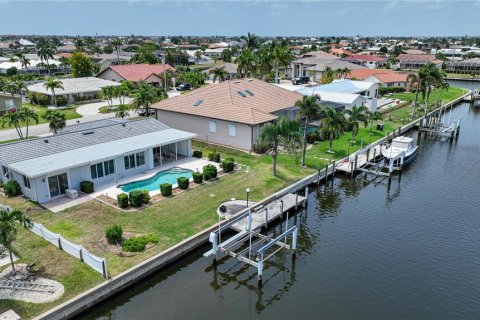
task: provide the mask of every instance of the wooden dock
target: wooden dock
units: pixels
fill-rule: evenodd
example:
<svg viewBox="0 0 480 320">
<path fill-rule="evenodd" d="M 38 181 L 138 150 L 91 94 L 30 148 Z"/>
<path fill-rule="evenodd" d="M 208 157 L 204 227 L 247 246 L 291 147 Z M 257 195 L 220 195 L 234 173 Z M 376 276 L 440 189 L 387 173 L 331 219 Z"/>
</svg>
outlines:
<svg viewBox="0 0 480 320">
<path fill-rule="evenodd" d="M 381 145 L 376 145 L 369 149 L 361 150 L 346 158 L 341 162 L 337 162 L 335 169 L 342 172 L 349 174 L 357 170 L 366 166 L 371 162 L 381 155 Z"/>
</svg>

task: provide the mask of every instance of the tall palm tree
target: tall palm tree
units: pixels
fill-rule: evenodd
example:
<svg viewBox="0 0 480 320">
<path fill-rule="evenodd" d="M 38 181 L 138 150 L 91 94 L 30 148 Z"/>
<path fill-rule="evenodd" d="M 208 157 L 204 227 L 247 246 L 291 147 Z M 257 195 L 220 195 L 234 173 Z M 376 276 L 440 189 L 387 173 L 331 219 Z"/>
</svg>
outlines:
<svg viewBox="0 0 480 320">
<path fill-rule="evenodd" d="M 49 129 L 55 134 L 57 134 L 59 130 L 62 130 L 66 125 L 66 118 L 65 113 L 61 112 L 62 111 L 52 109 L 48 109 L 43 116 L 45 120 L 49 121 Z"/>
<path fill-rule="evenodd" d="M 376 120 L 382 120 L 383 118 L 383 117 L 382 113 L 375 111 L 373 112 L 368 112 L 368 119 L 370 123 L 370 134 L 374 133 L 373 132 L 373 122 Z"/>
<path fill-rule="evenodd" d="M 349 116 L 347 120 L 347 122 L 351 125 L 352 129 L 352 142 L 355 142 L 355 137 L 358 132 L 359 128 L 359 124 L 360 122 L 364 123 L 365 127 L 367 127 L 368 123 L 368 119 L 367 115 L 368 109 L 366 106 L 353 106 L 352 108 L 345 111 L 345 113 Z"/>
<path fill-rule="evenodd" d="M 273 68 L 272 63 L 272 51 L 269 46 L 265 46 L 258 50 L 253 53 L 254 61 L 252 65 L 252 73 L 254 73 L 263 80 L 265 81 L 270 78 L 270 74 Z"/>
<path fill-rule="evenodd" d="M 61 81 L 56 79 L 52 77 L 48 77 L 44 83 L 43 85 L 46 89 L 51 91 L 53 95 L 54 105 L 56 108 L 57 106 L 57 105 L 55 89 L 64 89 L 63 84 Z"/>
<path fill-rule="evenodd" d="M 27 73 L 28 71 L 28 67 L 31 63 L 30 64 L 30 59 L 27 58 L 24 53 L 16 53 L 15 55 L 20 63 L 22 68 L 26 70 Z"/>
<path fill-rule="evenodd" d="M 215 67 L 211 69 L 209 73 L 212 74 L 213 74 L 213 82 L 214 84 L 218 77 L 219 81 L 219 82 L 224 81 L 228 72 L 226 71 L 224 66 L 220 67 Z"/>
<path fill-rule="evenodd" d="M 330 107 L 323 107 L 322 110 L 323 117 L 320 121 L 319 133 L 322 138 L 327 138 L 329 141 L 329 147 L 328 152 L 333 153 L 332 147 L 333 145 L 333 141 L 338 135 L 343 134 L 346 122 L 344 114 Z"/>
<path fill-rule="evenodd" d="M 128 81 L 130 80 L 126 80 L 122 82 L 121 85 L 117 87 L 120 104 L 125 104 L 125 100 L 127 96 L 129 96 L 132 91 L 133 91 L 135 87 L 132 82 Z"/>
<path fill-rule="evenodd" d="M 13 274 L 17 273 L 16 272 L 13 257 L 13 249 L 12 245 L 16 238 L 19 224 L 25 228 L 31 228 L 33 224 L 29 217 L 25 215 L 22 211 L 16 210 L 5 210 L 1 209 L 0 212 L 0 244 L 6 248 L 9 252 L 10 260 L 11 265 Z"/>
<path fill-rule="evenodd" d="M 138 83 L 138 84 L 134 90 L 132 96 L 133 99 L 130 104 L 132 110 L 137 110 L 142 107 L 144 107 L 146 111 L 146 116 L 149 117 L 149 107 L 154 103 L 164 99 L 165 95 L 161 94 L 156 88 L 151 85 L 142 81 Z"/>
<path fill-rule="evenodd" d="M 307 141 L 307 128 L 308 124 L 311 120 L 317 118 L 321 112 L 321 108 L 317 101 L 320 101 L 320 95 L 314 95 L 312 96 L 303 96 L 302 99 L 295 102 L 295 106 L 300 108 L 297 114 L 298 119 L 303 119 L 304 128 L 303 137 L 302 159 L 301 164 L 303 167 L 305 164 L 305 160 Z"/>
<path fill-rule="evenodd" d="M 284 146 L 286 149 L 293 150 L 302 144 L 302 138 L 299 132 L 299 121 L 291 120 L 281 115 L 274 123 L 265 124 L 260 131 L 259 142 L 261 145 L 271 150 L 273 170 L 273 176 L 276 176 L 276 167 L 278 152 L 280 145 Z"/>
<path fill-rule="evenodd" d="M 119 60 L 120 52 L 120 48 L 122 44 L 122 40 L 119 38 L 114 38 L 111 43 L 112 45 L 115 49 L 117 56 L 117 64 L 120 64 L 120 58 Z"/>
<path fill-rule="evenodd" d="M 249 49 L 253 51 L 259 47 L 259 41 L 258 36 L 257 36 L 253 33 L 248 32 L 246 38 L 246 47 Z"/>
<path fill-rule="evenodd" d="M 255 58 L 252 52 L 249 48 L 245 48 L 240 55 L 236 60 L 237 65 L 238 65 L 237 69 L 237 73 L 241 75 L 242 77 L 249 76 L 253 73 L 256 68 L 255 63 Z"/>
<path fill-rule="evenodd" d="M 279 67 L 288 67 L 288 65 L 292 62 L 293 58 L 293 56 L 290 51 L 288 47 L 289 46 L 282 46 L 280 45 L 275 43 L 272 50 L 271 55 L 271 59 L 272 61 L 275 74 L 275 83 L 278 84 L 279 82 Z"/>
<path fill-rule="evenodd" d="M 29 135 L 29 125 L 31 121 L 34 121 L 37 125 L 39 121 L 39 117 L 38 115 L 31 107 L 25 106 L 24 105 L 19 112 L 21 114 L 22 118 L 26 125 L 26 130 L 25 139 L 27 139 Z"/>
<path fill-rule="evenodd" d="M 196 50 L 198 51 L 195 51 L 194 55 L 196 62 L 197 65 L 199 62 L 202 58 L 202 51 L 200 50 Z"/>
<path fill-rule="evenodd" d="M 13 126 L 15 128 L 20 139 L 24 139 L 23 133 L 21 129 L 21 125 L 23 120 L 23 116 L 20 112 L 16 112 L 8 111 L 0 118 L 1 124 L 3 129 L 6 126 L 12 127 Z"/>
<path fill-rule="evenodd" d="M 107 102 L 110 107 L 113 107 L 113 99 L 120 95 L 119 89 L 117 87 L 111 86 L 107 86 L 101 88 L 99 93 L 101 98 L 105 100 L 107 100 Z"/>
<path fill-rule="evenodd" d="M 130 115 L 129 112 L 129 106 L 124 104 L 119 104 L 121 105 L 118 105 L 115 111 L 115 117 L 117 118 L 121 118 L 122 120 Z"/>
<path fill-rule="evenodd" d="M 42 63 L 45 61 L 48 70 L 50 70 L 49 65 L 49 59 L 53 59 L 53 55 L 55 52 L 55 47 L 48 41 L 44 41 L 46 42 L 43 42 L 38 46 L 37 53 Z"/>
<path fill-rule="evenodd" d="M 321 80 L 319 81 L 323 84 L 327 84 L 330 83 L 334 80 L 335 72 L 330 68 L 332 67 L 326 66 L 322 74 Z"/>
<path fill-rule="evenodd" d="M 417 75 L 417 74 L 412 73 L 407 76 L 407 80 L 409 84 L 410 90 L 415 86 L 415 100 L 413 106 L 412 114 L 412 118 L 415 118 L 416 114 L 416 109 L 418 101 L 418 96 L 420 88 L 420 74 Z"/>
</svg>

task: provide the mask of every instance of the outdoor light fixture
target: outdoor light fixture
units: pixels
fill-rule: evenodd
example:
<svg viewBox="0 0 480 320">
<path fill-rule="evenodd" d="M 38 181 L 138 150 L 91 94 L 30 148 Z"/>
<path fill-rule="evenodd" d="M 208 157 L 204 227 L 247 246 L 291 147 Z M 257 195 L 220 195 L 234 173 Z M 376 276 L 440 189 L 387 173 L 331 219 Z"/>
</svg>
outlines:
<svg viewBox="0 0 480 320">
<path fill-rule="evenodd" d="M 247 197 L 247 207 L 249 207 L 249 198 L 250 188 L 248 188 L 246 189 Z"/>
</svg>

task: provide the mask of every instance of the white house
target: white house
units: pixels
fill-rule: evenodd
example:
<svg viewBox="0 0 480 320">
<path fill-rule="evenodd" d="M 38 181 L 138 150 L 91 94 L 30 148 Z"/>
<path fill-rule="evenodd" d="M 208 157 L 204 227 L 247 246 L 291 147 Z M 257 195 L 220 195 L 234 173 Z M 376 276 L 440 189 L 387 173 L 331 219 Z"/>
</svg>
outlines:
<svg viewBox="0 0 480 320">
<path fill-rule="evenodd" d="M 171 128 L 152 118 L 130 121 L 122 121 L 118 119 L 106 119 L 68 127 L 63 133 L 55 135 L 0 145 L 0 162 L 1 172 L 0 181 L 5 184 L 9 180 L 14 180 L 18 182 L 24 195 L 40 204 L 65 195 L 67 189 L 79 190 L 81 181 L 93 181 L 95 188 L 102 184 L 116 182 L 120 178 L 149 170 L 191 156 L 192 152 L 191 140 L 196 134 Z"/>
</svg>

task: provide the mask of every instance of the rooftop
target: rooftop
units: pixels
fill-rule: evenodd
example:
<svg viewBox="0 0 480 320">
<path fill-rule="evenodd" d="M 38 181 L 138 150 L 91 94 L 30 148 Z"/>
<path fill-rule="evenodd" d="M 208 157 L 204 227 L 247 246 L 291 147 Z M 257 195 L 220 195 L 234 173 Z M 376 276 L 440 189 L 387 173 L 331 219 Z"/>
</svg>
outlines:
<svg viewBox="0 0 480 320">
<path fill-rule="evenodd" d="M 376 56 L 372 55 L 364 54 L 355 54 L 357 55 L 352 55 L 343 59 L 343 60 L 348 61 L 366 61 L 379 62 L 383 62 L 387 61 L 387 58 L 383 57 Z"/>
<path fill-rule="evenodd" d="M 315 87 L 307 87 L 297 90 L 298 93 L 309 96 L 317 94 L 320 96 L 320 101 L 332 102 L 342 104 L 351 104 L 355 102 L 362 95 L 349 93 L 339 92 L 334 92 L 318 91 L 320 86 Z"/>
<path fill-rule="evenodd" d="M 211 118 L 253 125 L 267 122 L 278 118 L 271 113 L 291 107 L 300 99 L 301 95 L 276 86 L 257 79 L 242 79 L 240 80 L 228 80 L 216 85 L 208 85 L 201 88 L 182 95 L 158 102 L 152 106 L 153 108 L 167 111 L 176 112 Z"/>
<path fill-rule="evenodd" d="M 56 95 L 73 94 L 85 92 L 95 92 L 100 90 L 101 88 L 109 86 L 118 86 L 121 84 L 116 82 L 93 77 L 85 77 L 83 78 L 73 78 L 61 79 L 64 89 L 56 89 L 55 91 Z M 51 90 L 47 89 L 43 86 L 44 82 L 39 83 L 28 86 L 28 90 L 30 91 L 42 93 L 48 95 L 52 94 Z"/>
<path fill-rule="evenodd" d="M 168 70 L 175 71 L 174 68 L 167 64 L 130 64 L 126 65 L 115 65 L 110 66 L 100 73 L 99 76 L 106 71 L 111 69 L 125 79 L 134 82 L 138 82 L 146 79 L 154 74 L 157 75 L 161 74 Z"/>
<path fill-rule="evenodd" d="M 384 83 L 395 82 L 403 82 L 407 81 L 409 73 L 401 73 L 390 70 L 382 69 L 359 69 L 357 70 L 352 70 L 347 76 L 347 78 L 353 78 L 359 80 L 364 80 L 368 78 L 373 77 L 377 78 L 380 82 Z"/>
<path fill-rule="evenodd" d="M 320 95 L 324 92 L 348 93 L 360 93 L 370 89 L 376 83 L 367 81 L 362 81 L 350 80 L 347 79 L 343 80 L 335 80 L 331 83 L 323 85 L 316 86 L 314 91 L 318 91 Z"/>
</svg>

